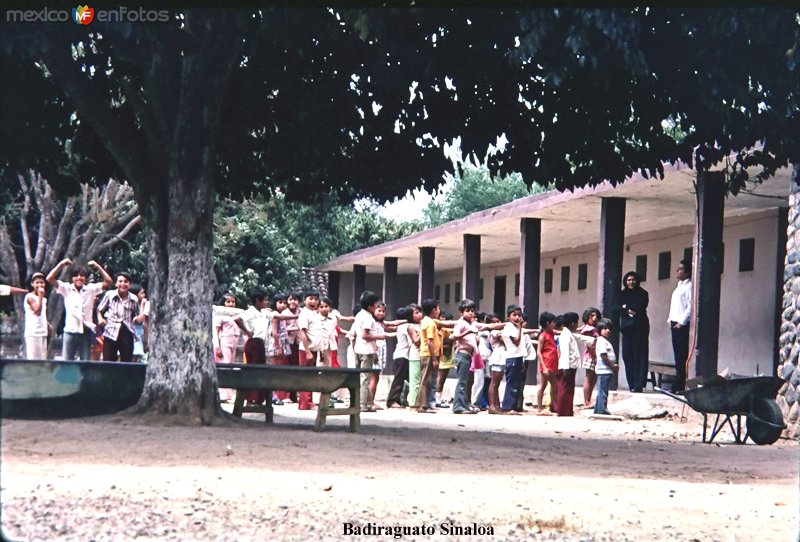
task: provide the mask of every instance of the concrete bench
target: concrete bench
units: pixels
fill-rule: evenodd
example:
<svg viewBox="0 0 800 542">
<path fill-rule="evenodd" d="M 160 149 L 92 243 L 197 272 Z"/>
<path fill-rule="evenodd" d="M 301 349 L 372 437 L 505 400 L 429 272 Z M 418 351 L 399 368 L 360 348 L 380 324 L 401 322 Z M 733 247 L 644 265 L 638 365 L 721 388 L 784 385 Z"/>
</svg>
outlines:
<svg viewBox="0 0 800 542">
<path fill-rule="evenodd" d="M 241 417 L 244 412 L 265 412 L 265 423 L 273 423 L 272 391 L 276 390 L 317 392 L 321 394 L 314 426 L 314 431 L 322 431 L 328 415 L 350 415 L 349 431 L 354 432 L 360 431 L 360 378 L 362 373 L 379 373 L 381 369 L 366 369 L 319 367 L 277 366 L 233 363 L 235 364 L 216 364 L 219 388 L 237 389 L 233 412 L 233 416 Z M 346 408 L 330 408 L 330 393 L 345 387 L 350 393 L 350 406 Z M 252 390 L 266 390 L 267 399 L 265 407 L 244 405 L 246 393 Z"/>
<path fill-rule="evenodd" d="M 674 377 L 678 374 L 674 363 L 657 361 L 649 361 L 648 367 L 649 375 L 649 379 L 646 381 L 651 383 L 653 387 L 662 387 L 662 380 L 664 376 Z"/>
</svg>

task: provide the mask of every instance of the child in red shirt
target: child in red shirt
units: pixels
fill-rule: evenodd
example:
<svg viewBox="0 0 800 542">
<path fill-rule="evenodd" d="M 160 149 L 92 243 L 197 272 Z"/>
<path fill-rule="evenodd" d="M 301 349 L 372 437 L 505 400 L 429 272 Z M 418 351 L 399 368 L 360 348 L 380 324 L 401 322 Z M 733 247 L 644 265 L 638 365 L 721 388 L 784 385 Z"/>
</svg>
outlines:
<svg viewBox="0 0 800 542">
<path fill-rule="evenodd" d="M 537 397 L 537 406 L 539 414 L 544 414 L 543 405 L 544 390 L 548 383 L 550 387 L 550 412 L 554 411 L 557 384 L 556 377 L 558 369 L 558 351 L 554 336 L 555 322 L 556 316 L 548 312 L 544 312 L 540 314 L 539 322 L 541 330 L 538 337 L 537 354 L 539 370 L 539 387 Z"/>
</svg>

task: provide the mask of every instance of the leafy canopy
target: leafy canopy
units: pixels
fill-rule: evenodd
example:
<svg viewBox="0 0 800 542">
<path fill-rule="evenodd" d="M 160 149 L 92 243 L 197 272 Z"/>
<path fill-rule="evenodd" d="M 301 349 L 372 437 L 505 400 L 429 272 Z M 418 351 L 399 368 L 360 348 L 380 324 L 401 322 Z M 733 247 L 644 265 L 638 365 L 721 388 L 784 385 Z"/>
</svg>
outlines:
<svg viewBox="0 0 800 542">
<path fill-rule="evenodd" d="M 703 170 L 732 153 L 737 155 L 730 169 L 734 181 L 745 166 L 760 165 L 764 176 L 798 157 L 798 13 L 782 8 L 621 8 L 617 9 L 433 8 L 300 9 L 276 7 L 211 11 L 187 9 L 162 24 L 53 25 L 34 33 L 36 25 L 3 25 L 4 72 L 14 74 L 3 93 L 2 172 L 35 166 L 52 179 L 80 170 L 83 179 L 146 176 L 148 163 L 161 163 L 171 156 L 189 159 L 187 137 L 181 137 L 180 96 L 204 77 L 210 95 L 226 96 L 225 102 L 203 114 L 219 115 L 219 131 L 214 136 L 214 181 L 222 195 L 237 195 L 261 188 L 280 188 L 289 199 L 309 199 L 316 193 L 391 197 L 423 182 L 429 188 L 444 168 L 443 144 L 461 136 L 466 152 L 475 152 L 505 133 L 509 150 L 489 160 L 492 173 L 514 171 L 530 181 L 554 182 L 558 189 L 621 180 L 638 169 L 661 172 L 661 162 L 681 160 Z M 106 109 L 127 129 L 99 135 L 86 107 L 78 115 L 64 94 L 64 69 L 80 69 L 91 84 L 78 87 L 97 109 Z M 215 72 L 193 71 L 184 62 L 186 51 L 209 53 Z"/>
</svg>

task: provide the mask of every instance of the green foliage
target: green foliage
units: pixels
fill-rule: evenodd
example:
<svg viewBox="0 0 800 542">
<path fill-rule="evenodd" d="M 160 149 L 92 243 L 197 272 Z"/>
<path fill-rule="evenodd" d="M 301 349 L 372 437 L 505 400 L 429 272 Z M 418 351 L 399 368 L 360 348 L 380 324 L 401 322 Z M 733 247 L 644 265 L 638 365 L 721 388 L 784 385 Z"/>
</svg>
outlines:
<svg viewBox="0 0 800 542">
<path fill-rule="evenodd" d="M 535 184 L 529 189 L 519 173 L 512 173 L 504 176 L 494 175 L 485 167 L 463 166 L 456 176 L 448 174 L 449 183 L 439 190 L 423 212 L 426 226 L 433 227 L 464 217 L 470 214 L 504 204 L 523 197 L 553 189 L 552 185 L 546 186 Z"/>
<path fill-rule="evenodd" d="M 270 292 L 292 290 L 298 286 L 299 272 L 302 267 L 311 267 L 342 254 L 398 238 L 418 231 L 420 224 L 400 223 L 380 216 L 376 201 L 367 201 L 348 205 L 316 199 L 309 203 L 289 202 L 282 192 L 273 192 L 269 196 L 242 200 L 222 199 L 217 206 L 214 222 L 214 248 L 217 283 L 215 298 L 230 290 L 243 303 L 249 291 L 257 287 Z"/>
<path fill-rule="evenodd" d="M 300 267 L 297 252 L 290 240 L 275 222 L 275 216 L 279 213 L 274 201 L 255 198 L 239 202 L 225 198 L 218 202 L 214 218 L 214 238 L 215 272 L 217 280 L 214 299 L 219 299 L 224 292 L 232 291 L 241 303 L 247 299 L 249 291 L 257 287 L 274 292 L 286 288 L 294 283 Z"/>
<path fill-rule="evenodd" d="M 148 279 L 147 260 L 147 249 L 145 231 L 141 228 L 137 228 L 110 250 L 100 256 L 100 260 L 108 272 L 112 274 L 123 271 L 129 272 L 134 282 L 141 284 L 147 288 Z"/>
</svg>

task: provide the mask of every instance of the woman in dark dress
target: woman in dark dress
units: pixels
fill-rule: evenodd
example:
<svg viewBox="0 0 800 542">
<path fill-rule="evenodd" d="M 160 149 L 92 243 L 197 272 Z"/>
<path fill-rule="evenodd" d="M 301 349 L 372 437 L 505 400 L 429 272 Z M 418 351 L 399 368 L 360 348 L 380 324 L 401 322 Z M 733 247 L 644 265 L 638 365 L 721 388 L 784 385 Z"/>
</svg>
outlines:
<svg viewBox="0 0 800 542">
<path fill-rule="evenodd" d="M 646 309 L 649 303 L 649 293 L 640 286 L 640 278 L 637 273 L 630 271 L 623 278 L 623 289 L 620 293 L 615 307 L 619 314 L 619 322 L 622 339 L 622 359 L 624 363 L 627 381 L 631 392 L 641 392 L 646 385 L 647 373 L 649 361 L 649 335 L 650 327 Z"/>
</svg>

